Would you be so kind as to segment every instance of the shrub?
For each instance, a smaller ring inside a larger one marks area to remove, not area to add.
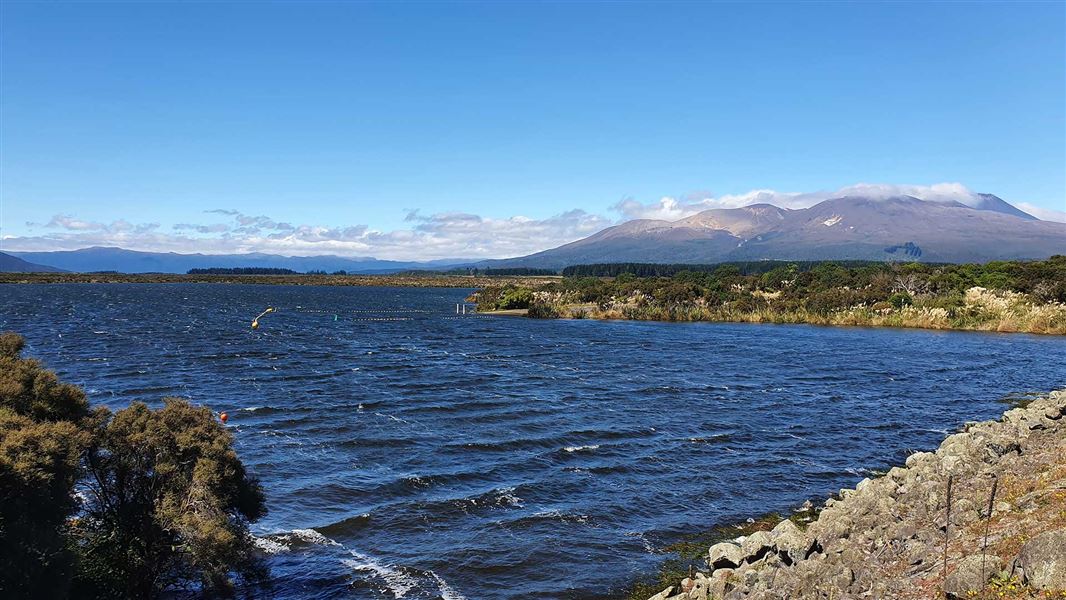
[[[81,389],[61,382],[36,361],[19,357],[24,340],[13,333],[0,334],[0,598],[155,598],[168,591],[196,590],[208,596],[232,592],[234,576],[249,585],[264,584],[266,571],[256,553],[247,524],[265,514],[264,496],[256,480],[248,475],[232,447],[232,437],[207,408],[194,407],[184,400],[168,399],[160,411],[138,403],[113,415],[103,407],[92,413]]]
[[[910,294],[903,292],[898,292],[893,294],[889,297],[888,301],[895,309],[901,309],[905,306],[909,306],[913,305],[913,299]]]
[[[528,309],[533,298],[533,292],[525,288],[514,288],[505,290],[497,304],[499,309]]]

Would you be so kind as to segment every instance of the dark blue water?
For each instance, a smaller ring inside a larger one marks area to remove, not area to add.
[[[454,306],[469,290],[198,285],[0,286],[0,327],[25,334],[32,354],[112,409],[175,394],[229,413],[241,456],[265,484],[270,514],[254,526],[272,566],[278,598],[580,598],[604,596],[657,567],[660,548],[685,533],[772,510],[784,510],[855,483],[871,470],[902,462],[909,449],[930,449],[965,420],[991,418],[1002,412],[1004,395],[1066,386],[1066,339],[1036,336],[795,326],[561,321],[455,315]],[[269,304],[281,307],[253,332],[249,320]]]

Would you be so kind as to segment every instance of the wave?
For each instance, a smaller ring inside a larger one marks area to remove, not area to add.
[[[595,450],[601,447],[599,444],[592,444],[594,445],[572,446],[568,446],[562,449],[564,452],[571,453],[578,452]]]
[[[340,561],[356,571],[369,573],[383,580],[395,598],[403,598],[410,591],[419,585],[417,580],[403,572],[398,568],[381,562],[371,557],[354,550],[348,550],[353,558]]]
[[[431,570],[423,571],[415,568],[392,564],[355,549],[349,548],[315,529],[298,529],[288,532],[255,538],[255,545],[263,552],[269,554],[278,554],[306,546],[323,546],[336,548],[347,554],[339,562],[353,571],[366,574],[368,579],[382,583],[387,591],[396,599],[403,598],[413,591],[417,591],[435,596],[444,600],[466,600],[464,596],[451,587],[443,578]],[[361,515],[356,518],[365,518],[369,515]]]

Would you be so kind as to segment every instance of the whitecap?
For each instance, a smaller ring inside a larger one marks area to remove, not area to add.
[[[306,542],[322,545],[341,546],[341,544],[329,538],[313,529],[298,529],[292,531],[291,535]]]
[[[563,451],[570,453],[581,451],[587,451],[594,450],[600,448],[600,445],[596,444],[597,445],[571,446],[565,447]]]
[[[432,571],[428,571],[429,575],[431,575],[436,582],[442,599],[445,600],[466,600],[465,596],[464,596],[449,586],[445,580]]]
[[[372,573],[384,581],[395,598],[403,598],[410,591],[419,585],[416,580],[392,566],[384,564],[373,558],[353,550],[348,551],[354,558],[342,561],[346,565],[357,571]]]
[[[268,538],[254,537],[254,545],[266,554],[276,554],[290,550],[288,546],[275,540]]]

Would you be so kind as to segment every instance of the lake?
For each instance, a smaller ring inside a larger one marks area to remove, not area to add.
[[[819,499],[903,460],[912,450],[931,449],[965,421],[995,418],[1008,407],[1005,398],[1066,386],[1066,339],[1023,335],[770,325],[536,320],[456,314],[455,307],[471,290],[190,284],[114,285],[8,285],[0,288],[0,329],[18,331],[28,339],[25,355],[40,358],[64,380],[84,387],[92,402],[119,409],[138,399],[157,405],[164,396],[182,396],[227,413],[241,458],[263,482],[270,514],[252,527],[271,564],[276,598],[594,598],[616,593],[635,578],[656,571],[662,547],[691,532]],[[252,331],[249,321],[269,304],[280,308]]]

